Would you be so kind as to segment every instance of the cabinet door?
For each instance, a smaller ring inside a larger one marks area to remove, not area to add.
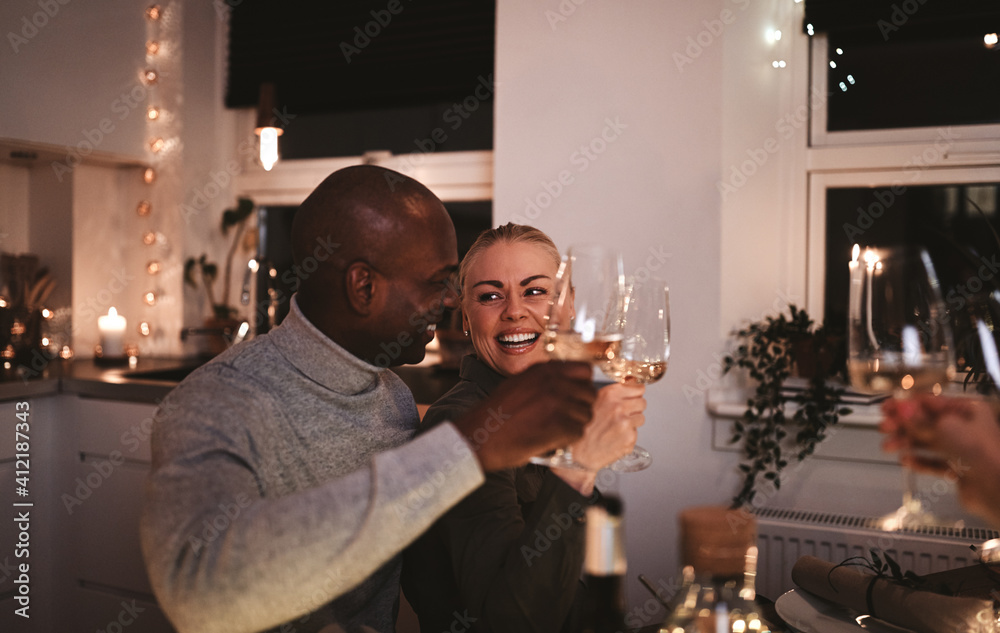
[[[156,605],[146,573],[140,547],[139,528],[144,482],[150,466],[149,438],[156,405],[82,398],[72,396],[67,408],[72,418],[66,430],[71,434],[74,451],[60,497],[65,518],[66,534],[72,543],[67,569],[74,582],[73,612],[87,621],[79,630],[103,630],[115,621],[124,627],[126,621],[142,622],[142,631],[170,631],[169,625]],[[74,628],[81,626],[78,621],[73,621]]]

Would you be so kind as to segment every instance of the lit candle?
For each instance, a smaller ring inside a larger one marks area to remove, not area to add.
[[[867,275],[867,282],[866,286],[867,292],[866,322],[867,333],[871,344],[876,351],[879,347],[878,342],[873,330],[872,319],[872,297],[874,272],[876,268],[881,268],[880,258],[874,250],[866,248],[865,256]]]
[[[852,251],[852,259],[849,263],[850,283],[850,293],[848,306],[851,311],[850,318],[856,320],[860,320],[861,316],[861,305],[860,301],[863,283],[863,279],[859,274],[859,264],[858,260],[860,252],[859,244],[855,244]]]
[[[116,358],[124,356],[124,347],[123,338],[127,325],[126,319],[122,316],[118,314],[115,308],[111,307],[107,315],[100,316],[98,319],[98,326],[100,333],[100,342],[103,357],[108,358]]]

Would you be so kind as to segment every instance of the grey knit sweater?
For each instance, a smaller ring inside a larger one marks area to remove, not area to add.
[[[315,631],[334,622],[345,631],[393,632],[398,596],[399,552],[450,507],[484,481],[473,452],[450,423],[412,440],[419,417],[411,394],[396,375],[358,359],[328,339],[305,319],[293,300],[291,313],[275,331],[228,351],[189,376],[161,403],[152,434],[153,466],[147,482],[141,529],[143,552],[154,591],[168,617],[180,632],[258,632],[287,623],[280,631]]]

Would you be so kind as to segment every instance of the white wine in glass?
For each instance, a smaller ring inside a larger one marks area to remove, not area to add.
[[[545,348],[551,357],[558,360],[581,361],[597,365],[617,355],[622,339],[622,309],[624,305],[624,272],[622,256],[618,251],[599,245],[575,245],[568,250],[561,263],[556,276],[554,293],[545,333]],[[567,447],[551,454],[532,458],[532,462],[552,467],[586,469],[572,460],[572,451]]]
[[[854,259],[851,263],[848,316],[848,373],[851,385],[861,392],[890,394],[897,398],[905,398],[914,393],[940,394],[955,375],[952,336],[937,277],[927,251],[913,247],[867,249],[862,260],[858,260],[859,250],[856,246]],[[905,468],[903,502],[897,511],[883,518],[882,527],[889,530],[926,525],[944,525],[942,521],[928,512],[914,492],[914,473]]]
[[[600,365],[603,372],[611,379],[621,383],[652,383],[663,377],[666,372],[670,353],[670,320],[669,289],[661,279],[648,278],[644,280],[631,280],[626,289],[621,343],[617,354]],[[652,459],[648,451],[637,444],[630,453],[608,467],[617,472],[633,472],[645,469],[651,465]]]

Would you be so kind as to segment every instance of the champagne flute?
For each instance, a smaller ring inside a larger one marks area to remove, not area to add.
[[[623,331],[620,351],[615,357],[602,363],[601,368],[608,377],[620,383],[652,383],[662,378],[666,371],[670,353],[670,328],[669,289],[662,280],[655,278],[640,281],[631,279],[626,292],[626,300],[623,316]],[[608,467],[617,472],[633,472],[645,469],[651,465],[652,459],[648,451],[637,444],[631,452]]]
[[[582,361],[597,364],[616,356],[620,347],[622,336],[624,297],[624,270],[621,253],[601,245],[573,245],[562,260],[556,276],[554,293],[548,317],[545,335],[545,348],[551,357],[561,360]],[[571,448],[556,449],[551,455],[532,457],[531,462],[552,467],[588,469],[573,461]]]
[[[864,261],[858,262],[858,248],[850,265],[851,275],[848,318],[848,373],[852,386],[862,392],[891,394],[897,398],[905,398],[916,392],[940,393],[955,374],[952,336],[936,273],[925,249],[898,247],[887,249],[866,249]],[[903,504],[897,511],[883,518],[882,529],[892,530],[913,526],[942,524],[924,506],[914,492],[914,472],[904,469]]]

